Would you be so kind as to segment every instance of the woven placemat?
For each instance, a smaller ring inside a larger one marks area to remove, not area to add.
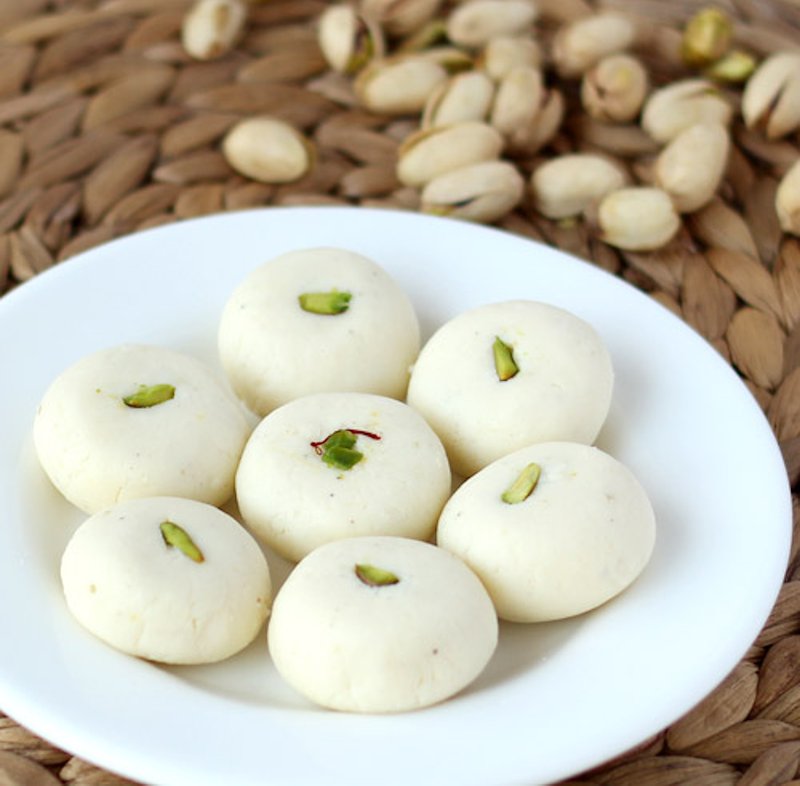
[[[329,70],[317,44],[315,23],[327,5],[319,0],[269,0],[251,5],[244,35],[231,51],[207,63],[191,59],[180,42],[180,29],[189,4],[183,0],[1,0],[0,5],[0,294],[91,246],[144,228],[209,213],[267,205],[342,204],[419,209],[419,193],[398,183],[395,168],[399,143],[418,126],[418,116],[386,117],[363,110],[354,96],[350,80]],[[559,247],[609,270],[651,295],[695,328],[734,366],[766,413],[782,449],[795,493],[800,467],[800,241],[782,232],[773,207],[778,181],[799,155],[797,133],[774,142],[744,127],[737,113],[733,126],[733,148],[726,177],[713,202],[685,218],[677,239],[656,252],[622,252],[601,242],[589,222],[552,222],[535,213],[527,201],[497,223],[503,228]],[[570,783],[663,786],[680,783],[751,786],[800,782],[800,575],[796,544],[778,601],[758,640],[724,683],[679,722],[625,756]],[[238,119],[265,112],[289,122],[312,138],[317,154],[311,171],[297,182],[281,185],[260,184],[234,173],[220,150],[220,140]],[[571,19],[609,6],[637,18],[649,35],[640,54],[657,83],[689,75],[677,53],[682,27],[701,4],[690,0],[597,0],[541,0],[542,36]],[[14,783],[118,784],[127,782],[57,749],[0,713],[0,767]],[[587,119],[567,85],[567,115],[560,132],[538,156],[515,162],[526,176],[544,156],[576,150],[598,150],[622,160],[629,170],[645,178],[656,147],[636,125],[619,130]],[[735,40],[758,57],[800,45],[800,4],[796,1],[722,0],[716,4],[735,20]]]

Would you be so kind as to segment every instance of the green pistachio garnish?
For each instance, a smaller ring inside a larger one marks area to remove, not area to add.
[[[164,541],[167,546],[177,548],[186,556],[195,562],[200,563],[204,561],[204,556],[188,534],[183,528],[173,522],[166,520],[160,524],[160,530]]]
[[[364,458],[364,454],[354,448],[359,435],[364,436],[377,441],[381,439],[380,435],[359,429],[340,429],[327,436],[324,440],[311,442],[311,446],[327,465],[333,468],[346,470],[350,469]]]
[[[347,310],[352,296],[350,292],[341,292],[335,289],[329,292],[316,292],[304,293],[298,296],[298,300],[302,309],[308,312],[324,315],[334,315],[339,314]]]
[[[541,469],[539,465],[535,463],[531,463],[524,468],[517,478],[506,490],[500,497],[505,503],[512,504],[517,504],[522,502],[528,498],[533,492],[539,480],[541,473]]]
[[[400,579],[396,575],[389,571],[369,564],[355,564],[355,574],[364,584],[375,587],[393,585],[399,583]]]
[[[324,463],[331,467],[344,470],[349,470],[363,459],[363,454],[354,448],[358,437],[347,429],[333,432],[321,445],[321,457]]]
[[[501,382],[506,381],[512,378],[518,373],[519,369],[513,357],[513,351],[511,347],[504,342],[499,337],[495,337],[493,348],[494,363],[498,378]]]
[[[163,403],[173,398],[175,394],[175,387],[169,384],[158,384],[154,385],[140,385],[138,391],[123,398],[123,401],[126,406],[133,408],[149,408]]]

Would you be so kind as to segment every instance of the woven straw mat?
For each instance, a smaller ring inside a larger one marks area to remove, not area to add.
[[[313,25],[326,4],[319,0],[268,0],[250,5],[246,32],[234,50],[210,62],[193,61],[181,46],[180,27],[188,4],[183,0],[0,0],[0,294],[93,246],[140,229],[200,215],[261,205],[357,204],[416,210],[420,196],[397,182],[394,171],[399,142],[418,125],[418,117],[383,117],[360,110],[348,80],[329,71],[318,49]],[[498,224],[508,230],[559,247],[618,275],[671,309],[716,347],[735,368],[765,412],[782,448],[794,492],[800,472],[800,241],[781,232],[773,207],[779,178],[798,157],[798,134],[773,143],[743,126],[737,112],[728,174],[713,203],[684,219],[680,234],[668,247],[653,253],[622,253],[599,241],[585,222],[551,223],[524,204]],[[750,650],[725,681],[685,717],[632,752],[570,783],[657,786],[680,784],[756,786],[800,782],[800,563],[796,537],[784,585],[770,618]],[[266,112],[289,121],[312,139],[318,152],[314,168],[299,182],[279,186],[256,183],[234,173],[220,152],[220,139],[239,118]],[[0,763],[14,783],[120,784],[128,782],[56,748],[0,713]],[[682,26],[700,4],[690,0],[601,0],[595,7],[612,7],[646,22],[650,43],[641,53],[656,83],[688,76],[676,54]],[[568,113],[561,132],[538,157],[582,149],[598,149],[623,161],[630,172],[645,178],[655,147],[637,126],[614,131],[587,121],[567,89]],[[736,20],[737,42],[759,56],[800,45],[800,3],[724,0],[717,4]],[[542,1],[542,31],[592,10],[589,0]],[[518,161],[526,175],[536,162]],[[794,528],[800,523],[794,494]]]

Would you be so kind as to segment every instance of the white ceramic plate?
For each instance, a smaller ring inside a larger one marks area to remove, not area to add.
[[[673,315],[618,279],[547,247],[491,229],[419,215],[357,209],[273,209],[215,216],[145,232],[106,245],[43,274],[0,300],[0,632],[0,709],[59,746],[128,777],[160,785],[248,784],[351,786],[362,783],[477,786],[544,783],[569,776],[623,752],[677,719],[716,685],[743,655],[763,624],[783,579],[791,528],[790,499],[784,466],[768,425],[745,387],[716,352]],[[442,705],[412,713],[378,717],[341,714],[313,708],[283,685],[269,662],[264,635],[238,657],[214,666],[166,669],[119,654],[85,633],[69,616],[59,590],[58,565],[61,551],[82,515],[60,499],[38,469],[30,440],[31,421],[43,390],[64,367],[93,350],[125,341],[160,343],[216,363],[215,336],[218,315],[230,292],[249,270],[283,251],[332,244],[364,253],[384,266],[412,296],[426,334],[468,306],[513,298],[538,299],[566,307],[596,326],[611,351],[617,378],[612,410],[598,444],[634,469],[651,496],[658,520],[658,538],[652,561],[638,581],[619,598],[580,619],[536,626],[503,625],[498,653],[480,679],[467,691]]]

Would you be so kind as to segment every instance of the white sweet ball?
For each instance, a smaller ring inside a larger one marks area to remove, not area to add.
[[[483,581],[501,618],[517,622],[536,622],[573,616],[597,607],[624,590],[641,573],[650,558],[655,538],[655,516],[645,491],[628,468],[599,449],[575,443],[552,442],[529,446],[493,463],[465,482],[453,495],[442,512],[437,529],[437,543],[462,558]],[[502,497],[529,464],[537,464],[541,473],[532,493],[522,502],[505,502]]]
[[[412,373],[406,401],[423,415],[443,441],[454,473],[467,477],[502,456],[532,443],[559,440],[593,443],[607,417],[613,390],[613,373],[610,355],[596,331],[587,323],[564,309],[536,301],[518,300],[485,305],[462,313],[443,325],[423,347]],[[495,365],[493,347],[497,339],[511,349],[518,373],[501,382]]]
[[[244,450],[236,478],[236,496],[243,519],[253,534],[280,554],[296,562],[318,546],[335,539],[366,535],[394,535],[425,540],[432,537],[439,514],[451,491],[451,475],[444,448],[434,432],[417,412],[398,400],[365,393],[325,393],[301,397],[273,411],[257,426]],[[350,429],[355,442],[352,448],[364,457],[348,469],[338,465],[325,450],[334,443],[324,442],[334,432]]]
[[[155,661],[179,664],[204,663],[222,660],[241,650],[255,638],[270,612],[271,584],[267,562],[257,543],[236,520],[213,506],[181,498],[159,497],[127,501],[95,514],[78,527],[61,558],[61,578],[68,607],[78,622],[100,639],[126,653]],[[163,521],[179,526],[199,552],[192,558],[179,545],[171,545],[162,530]]]
[[[251,429],[242,407],[209,368],[190,356],[161,347],[131,344],[112,347],[84,357],[59,375],[45,393],[34,419],[33,438],[39,461],[52,482],[71,503],[91,514],[121,500],[162,495],[186,497],[220,506],[232,496],[236,466]],[[131,406],[124,400],[149,386],[172,386],[174,395],[152,406]]]
[[[251,410],[261,415],[301,395],[330,391],[361,391],[403,399],[411,366],[419,351],[419,324],[410,300],[388,273],[371,260],[353,252],[335,248],[316,248],[289,252],[265,264],[250,273],[229,298],[222,313],[218,336],[220,358],[234,389]],[[337,304],[338,313],[318,313],[302,296],[320,296],[323,303],[328,295],[336,302],[336,294],[342,295]]]
[[[269,649],[275,666],[285,680],[308,699],[330,709],[376,713],[411,710],[445,700],[471,683],[482,671],[496,649],[498,626],[491,600],[475,575],[454,555],[427,543],[395,537],[364,537],[332,542],[314,551],[296,566],[276,597],[268,632]],[[372,586],[359,578],[357,567],[363,572],[374,568],[390,573],[397,583]]]

